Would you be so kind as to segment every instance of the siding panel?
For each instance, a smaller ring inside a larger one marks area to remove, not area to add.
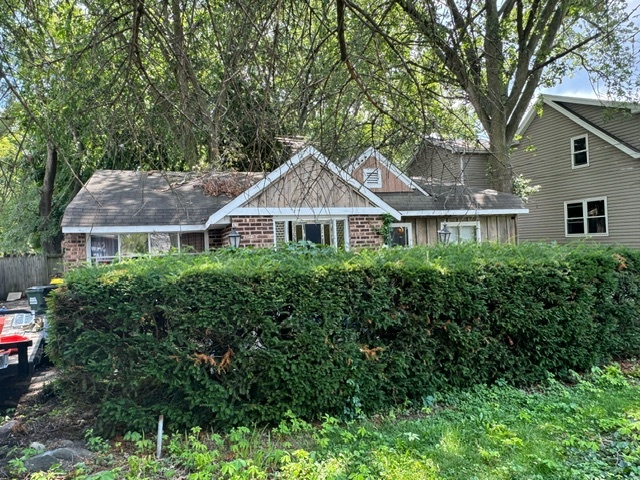
[[[589,121],[599,126],[625,142],[636,148],[640,148],[640,113],[631,114],[628,110],[620,109],[604,108],[596,106],[575,104],[566,102],[566,106]]]
[[[532,196],[528,206],[531,213],[520,216],[518,226],[520,241],[556,241],[563,243],[574,241],[575,237],[565,237],[564,202],[596,197],[607,197],[609,232],[608,237],[594,237],[589,240],[607,244],[620,243],[640,248],[640,226],[636,204],[640,185],[640,163],[593,134],[588,134],[589,144],[589,166],[572,170],[570,138],[588,133],[587,131],[547,105],[542,116],[534,119],[512,156],[514,171],[532,180],[531,185],[541,185],[540,191]]]
[[[349,185],[310,157],[298,164],[294,169],[290,170],[282,177],[276,181],[256,197],[246,203],[244,207],[280,207],[284,208],[325,207],[367,207],[372,206],[371,202]]]
[[[450,184],[454,183],[483,188],[491,188],[487,167],[488,154],[452,152],[443,148],[425,145],[418,152],[408,167],[408,175],[421,177],[437,184]]]

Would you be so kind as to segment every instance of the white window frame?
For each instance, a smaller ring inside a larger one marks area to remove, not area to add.
[[[471,221],[449,222],[444,221],[439,225],[442,230],[446,223],[447,228],[454,227],[459,227],[472,226],[476,228],[476,243],[481,243],[481,229],[479,221]],[[461,242],[456,242],[459,243]]]
[[[289,234],[289,227],[288,223],[291,223],[293,228],[297,224],[315,223],[314,224],[330,223],[331,241],[331,246],[337,249],[337,221],[344,221],[344,246],[345,250],[349,250],[350,246],[349,239],[349,224],[348,217],[331,217],[327,216],[307,217],[296,217],[288,216],[284,217],[273,217],[273,230],[274,246],[277,246],[276,231],[276,222],[285,222],[285,244],[292,241]]]
[[[581,168],[588,167],[590,163],[589,147],[589,143],[588,134],[583,135],[575,136],[570,139],[571,145],[571,157],[572,169],[577,169]],[[586,153],[587,162],[583,165],[576,165],[575,160],[575,155],[582,152]],[[584,138],[585,142],[585,150],[576,151],[574,147],[575,147],[575,140],[581,139]]]
[[[413,238],[413,234],[412,223],[400,222],[398,223],[391,223],[390,227],[394,228],[399,227],[405,228],[407,232],[408,243],[407,243],[406,247],[411,247],[414,245]]]
[[[382,170],[378,167],[371,168],[362,168],[363,176],[363,185],[369,188],[382,188]],[[377,182],[374,182],[371,177],[374,171],[377,171]]]
[[[604,237],[609,236],[608,211],[608,205],[607,196],[596,197],[578,200],[568,201],[564,201],[564,217],[565,237],[572,238],[597,237]],[[592,202],[595,201],[604,201],[604,208],[605,212],[604,214],[606,233],[588,233],[588,219],[589,219],[587,206],[588,202]],[[579,234],[569,234],[568,229],[568,223],[567,206],[570,204],[577,204],[582,202],[583,208],[583,220],[585,229],[585,233]]]
[[[151,240],[150,236],[153,234],[177,234],[178,246],[178,251],[182,252],[181,235],[183,234],[194,233],[202,233],[204,237],[204,252],[209,251],[209,238],[208,231],[204,231],[202,232],[131,232],[97,233],[86,233],[86,255],[88,263],[93,263],[99,258],[111,262],[120,258],[133,258],[145,256],[149,256],[166,255],[166,253],[151,253]],[[117,244],[118,242],[117,253],[115,256],[93,257],[91,253],[92,248],[91,241],[91,236],[111,236],[113,235],[117,236]],[[121,236],[130,234],[133,233],[143,233],[147,235],[147,246],[148,250],[146,253],[138,255],[122,255],[122,241]]]

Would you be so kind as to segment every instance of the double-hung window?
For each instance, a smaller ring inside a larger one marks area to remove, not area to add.
[[[585,236],[589,235],[604,236],[608,235],[608,230],[607,207],[606,197],[589,199],[576,201],[565,202],[565,228],[567,237],[576,236]]]
[[[588,137],[586,134],[582,136],[574,137],[571,140],[572,164],[572,168],[578,168],[590,165],[589,164]]]

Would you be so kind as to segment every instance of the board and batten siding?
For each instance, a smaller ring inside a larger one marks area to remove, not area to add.
[[[516,243],[518,236],[518,221],[516,217],[512,215],[494,215],[490,216],[456,217],[404,217],[400,222],[412,224],[413,245],[434,245],[438,243],[438,236],[437,232],[441,227],[442,223],[454,224],[460,222],[479,222],[481,242],[488,242]]]
[[[488,154],[453,152],[444,148],[429,145],[425,145],[416,153],[416,157],[409,165],[407,170],[408,176],[416,176],[431,180],[435,183],[440,183],[444,184],[455,183],[487,189],[491,187],[487,168]]]
[[[540,185],[540,191],[529,198],[529,214],[520,216],[518,225],[519,241],[554,241],[565,243],[584,237],[566,237],[565,232],[564,202],[603,197],[607,198],[608,226],[608,236],[593,236],[590,240],[606,244],[623,244],[634,247],[640,247],[640,227],[638,205],[640,194],[640,160],[636,160],[583,128],[549,106],[545,106],[542,117],[537,116],[528,128],[511,158],[514,172],[532,180],[530,185]],[[588,133],[589,166],[572,169],[571,138]]]
[[[375,156],[372,156],[367,159],[352,172],[352,177],[362,184],[365,185],[364,169],[371,168],[377,168],[380,174],[382,187],[379,188],[368,186],[369,190],[375,193],[394,192],[411,192],[412,188],[403,182],[381,162],[379,162]]]
[[[371,207],[371,202],[340,178],[309,156],[301,162],[283,176],[274,182],[258,195],[246,203],[244,207],[270,207],[293,208],[320,207]]]

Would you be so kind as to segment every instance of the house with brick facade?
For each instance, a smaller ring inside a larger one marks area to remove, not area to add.
[[[201,173],[97,170],[65,210],[62,222],[65,269],[85,262],[106,263],[116,258],[165,253],[171,251],[202,252],[228,245],[231,231],[239,233],[242,247],[272,247],[279,244],[304,240],[345,249],[381,246],[386,240],[379,234],[385,218],[393,218],[391,244],[406,246],[437,243],[437,229],[447,222],[454,241],[517,241],[517,216],[528,212],[525,206],[516,196],[491,191],[430,184],[419,178],[409,178],[373,148],[369,149],[344,169],[334,163],[312,147],[307,147],[269,174],[250,172],[213,172]]]

